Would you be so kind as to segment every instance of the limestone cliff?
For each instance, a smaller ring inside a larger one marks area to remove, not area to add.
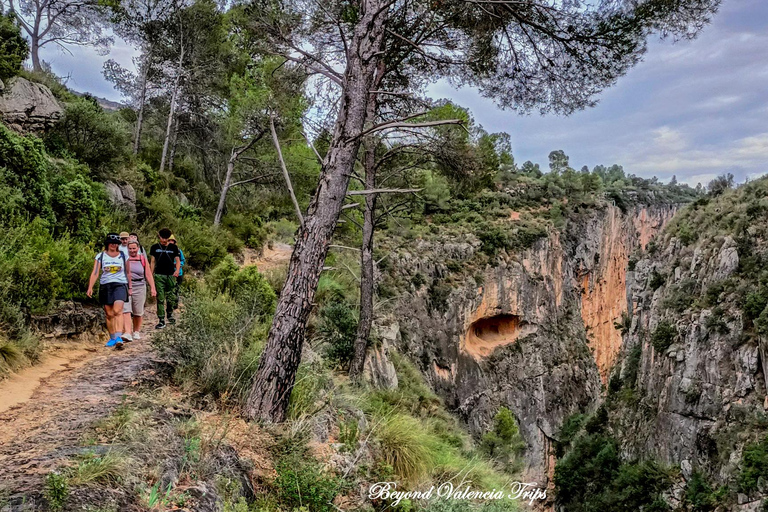
[[[570,218],[562,230],[554,230],[524,251],[499,257],[473,269],[481,243],[469,235],[430,241],[418,239],[393,257],[387,271],[397,274],[411,288],[395,309],[401,339],[399,348],[418,364],[435,390],[477,435],[485,432],[499,407],[508,406],[516,416],[526,443],[527,477],[542,483],[550,482],[554,465],[553,444],[564,418],[578,411],[592,411],[602,395],[601,375],[605,378],[621,347],[621,335],[613,325],[626,309],[626,269],[632,252],[645,244],[675,212],[671,207],[637,207],[625,213],[613,205],[585,209]]]
[[[728,510],[757,510],[768,493],[768,485],[761,479],[753,492],[743,490],[750,487],[738,479],[743,467],[744,446],[763,440],[768,426],[766,385],[768,381],[765,322],[768,318],[766,285],[768,254],[768,224],[765,211],[768,194],[768,182],[764,178],[715,199],[700,200],[683,211],[627,277],[628,301],[632,313],[622,344],[623,363],[612,378],[612,388],[632,390],[627,399],[610,401],[612,428],[630,457],[652,458],[681,468],[683,483],[698,472],[716,488],[722,486],[731,493],[731,503],[724,505]],[[672,506],[681,504],[681,493],[670,498]]]

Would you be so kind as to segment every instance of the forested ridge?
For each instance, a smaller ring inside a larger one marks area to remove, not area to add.
[[[552,150],[545,164],[515,161],[509,134],[486,132],[468,109],[449,100],[428,97],[426,84],[440,77],[481,90],[502,108],[567,114],[594,105],[597,96],[639,60],[649,36],[692,37],[706,25],[719,3],[713,0],[619,2],[583,7],[567,2],[492,2],[478,10],[459,0],[428,6],[415,2],[257,2],[221,5],[210,0],[74,2],[67,0],[4,1],[0,25],[0,96],[25,80],[49,89],[62,112],[32,129],[19,120],[0,125],[0,378],[37,362],[47,345],[32,325],[34,318],[57,311],[66,302],[96,306],[85,294],[94,259],[107,233],[130,230],[148,247],[162,227],[172,230],[187,258],[179,323],[153,336],[159,375],[90,430],[83,446],[112,446],[107,451],[83,449],[44,477],[32,500],[36,509],[68,510],[81,505],[93,510],[204,508],[206,492],[214,496],[211,510],[386,510],[386,501],[366,498],[369,483],[396,479],[404,489],[419,489],[453,479],[484,489],[500,488],[521,475],[527,454],[513,410],[501,406],[483,434],[471,436],[443,404],[413,361],[386,345],[395,383],[383,385],[367,358],[381,350],[384,328],[376,323],[404,295],[421,289],[423,276],[406,281],[392,269],[391,256],[418,241],[470,240],[477,250],[462,264],[446,259],[451,278],[429,287],[430,302],[444,303],[454,281],[477,276],[595,213],[615,208],[626,214],[656,206],[680,208],[703,197],[708,189],[635,176],[617,164],[573,169],[563,150]],[[134,71],[107,59],[102,73],[124,97],[122,108],[105,110],[92,95],[75,93],[39,59],[40,46],[82,44],[108,48],[113,33],[135,47]],[[516,500],[481,503],[404,500],[395,510],[515,510]],[[288,245],[291,260],[266,270],[247,263],[267,251]],[[18,503],[17,489],[0,487],[0,505]],[[228,438],[232,428],[241,445]]]

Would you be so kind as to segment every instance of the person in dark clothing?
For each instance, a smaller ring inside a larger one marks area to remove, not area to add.
[[[157,294],[157,307],[158,323],[155,329],[163,329],[166,325],[166,308],[169,323],[174,324],[173,312],[178,303],[178,292],[176,279],[180,270],[180,255],[178,247],[168,242],[172,234],[169,229],[165,228],[158,231],[159,241],[150,248],[151,268],[154,278]]]
[[[178,308],[178,303],[180,295],[181,289],[181,285],[183,278],[184,269],[185,261],[185,257],[183,252],[180,247],[179,249],[180,263],[179,272],[176,281],[176,298],[175,309]],[[172,234],[169,239],[169,243],[174,246],[178,247],[177,239]],[[169,311],[169,317],[171,314]]]

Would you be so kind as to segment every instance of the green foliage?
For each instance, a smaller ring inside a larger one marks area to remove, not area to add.
[[[223,268],[232,264],[231,260],[223,263],[210,279],[208,284],[199,286],[185,296],[185,306],[177,325],[152,338],[158,352],[174,367],[174,380],[201,393],[224,398],[230,395],[237,400],[243,398],[249,387],[276,303],[275,292],[253,266],[231,273]]]
[[[687,481],[685,497],[685,503],[688,504],[693,512],[709,512],[715,509],[724,493],[721,491],[714,491],[707,481],[704,475],[698,471],[694,471],[691,476]]]
[[[236,213],[232,212],[227,214],[222,220],[222,225],[245,244],[249,248],[260,250],[266,242],[268,237],[268,231],[264,226],[262,221],[259,217],[249,216],[243,213]]]
[[[587,434],[578,438],[565,457],[558,461],[555,471],[556,501],[565,510],[576,512],[621,512],[627,510],[668,510],[661,497],[661,493],[671,485],[671,479],[668,472],[652,461],[626,462],[620,458],[618,443],[612,438],[602,434]]]
[[[318,407],[317,403],[323,392],[327,388],[332,381],[327,369],[323,367],[322,363],[317,363],[303,364],[299,366],[293,388],[292,389],[287,414],[290,419],[298,419],[312,414],[317,411]]]
[[[85,246],[76,243],[66,236],[55,240],[50,233],[46,222],[39,218],[26,226],[7,228],[0,243],[0,297],[2,301],[17,306],[23,313],[45,313],[61,299],[82,298],[89,274],[93,264],[93,252]],[[6,316],[0,319],[0,325],[8,332],[18,332],[19,326],[11,325],[18,321]]]
[[[128,462],[124,456],[116,452],[111,451],[103,455],[87,454],[82,456],[80,462],[74,469],[68,479],[70,484],[75,485],[81,485],[93,483],[100,483],[110,485],[118,484],[123,478],[126,473]]]
[[[48,177],[48,170],[43,143],[35,137],[23,137],[12,132],[0,123],[0,185],[4,190],[8,189],[19,192],[18,196],[12,198],[12,203],[16,208],[4,206],[1,211],[6,216],[18,207],[17,216],[31,218],[39,216],[48,220],[53,220],[53,212],[51,206],[51,187]]]
[[[692,306],[696,300],[697,294],[696,294],[698,285],[696,280],[692,279],[683,279],[680,283],[670,286],[665,295],[663,302],[663,307],[668,308],[678,313],[681,313]]]
[[[0,80],[4,81],[20,73],[22,62],[27,58],[29,51],[29,46],[25,38],[21,35],[21,31],[18,22],[13,14],[4,14],[0,13]]]
[[[433,437],[425,430],[417,419],[405,414],[395,414],[383,420],[375,429],[374,433],[378,443],[378,453],[382,460],[391,467],[399,478],[406,482],[415,483],[426,476],[434,463],[436,446]]]
[[[119,117],[107,113],[98,105],[94,99],[86,96],[74,100],[66,104],[63,117],[46,136],[46,144],[53,154],[61,155],[65,153],[72,155],[108,179],[117,165],[126,158],[130,136],[129,129]]]
[[[672,323],[665,321],[661,321],[654,330],[651,336],[651,343],[656,351],[660,353],[663,352],[673,344],[678,334],[677,328]]]
[[[742,454],[741,470],[738,479],[738,485],[741,492],[749,493],[757,489],[759,479],[768,480],[768,437],[759,442],[750,444],[745,447]]]
[[[332,501],[342,489],[343,481],[331,473],[324,470],[320,464],[304,449],[296,447],[281,456],[275,465],[276,477],[273,484],[280,502],[290,509],[297,509],[304,506],[308,510],[320,512],[330,512],[335,510]]]
[[[508,472],[513,473],[522,466],[520,458],[525,450],[526,445],[520,434],[516,419],[510,410],[505,407],[501,407],[494,418],[494,424],[492,430],[483,435],[479,448],[491,458],[499,462]]]
[[[658,272],[655,268],[651,274],[649,283],[649,287],[654,291],[664,285],[666,281],[666,277]]]
[[[69,497],[69,488],[65,476],[59,473],[51,472],[46,477],[44,494],[49,509],[53,511],[58,511],[62,510],[66,504]]]
[[[345,302],[331,302],[323,307],[319,312],[320,321],[317,331],[318,339],[326,344],[325,354],[330,363],[338,368],[344,369],[348,367],[353,355],[358,320],[355,311]]]

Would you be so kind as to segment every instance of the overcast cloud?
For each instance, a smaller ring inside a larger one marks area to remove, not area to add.
[[[490,132],[504,131],[511,135],[514,156],[519,163],[529,159],[545,166],[550,150],[562,149],[570,156],[573,167],[620,163],[629,172],[648,177],[655,175],[666,181],[674,174],[681,181],[704,184],[722,172],[732,172],[739,181],[768,172],[768,13],[768,3],[764,0],[724,0],[720,13],[696,40],[676,43],[652,41],[643,61],[602,95],[598,106],[565,118],[552,115],[521,116],[500,110],[470,89],[454,90],[442,83],[431,87],[433,95],[450,98],[471,110],[477,122]],[[117,101],[121,98],[101,76],[103,61],[111,57],[126,66],[132,66],[133,49],[118,40],[109,57],[104,57],[87,48],[74,48],[71,56],[50,48],[42,55],[59,75],[70,76],[69,86]]]

